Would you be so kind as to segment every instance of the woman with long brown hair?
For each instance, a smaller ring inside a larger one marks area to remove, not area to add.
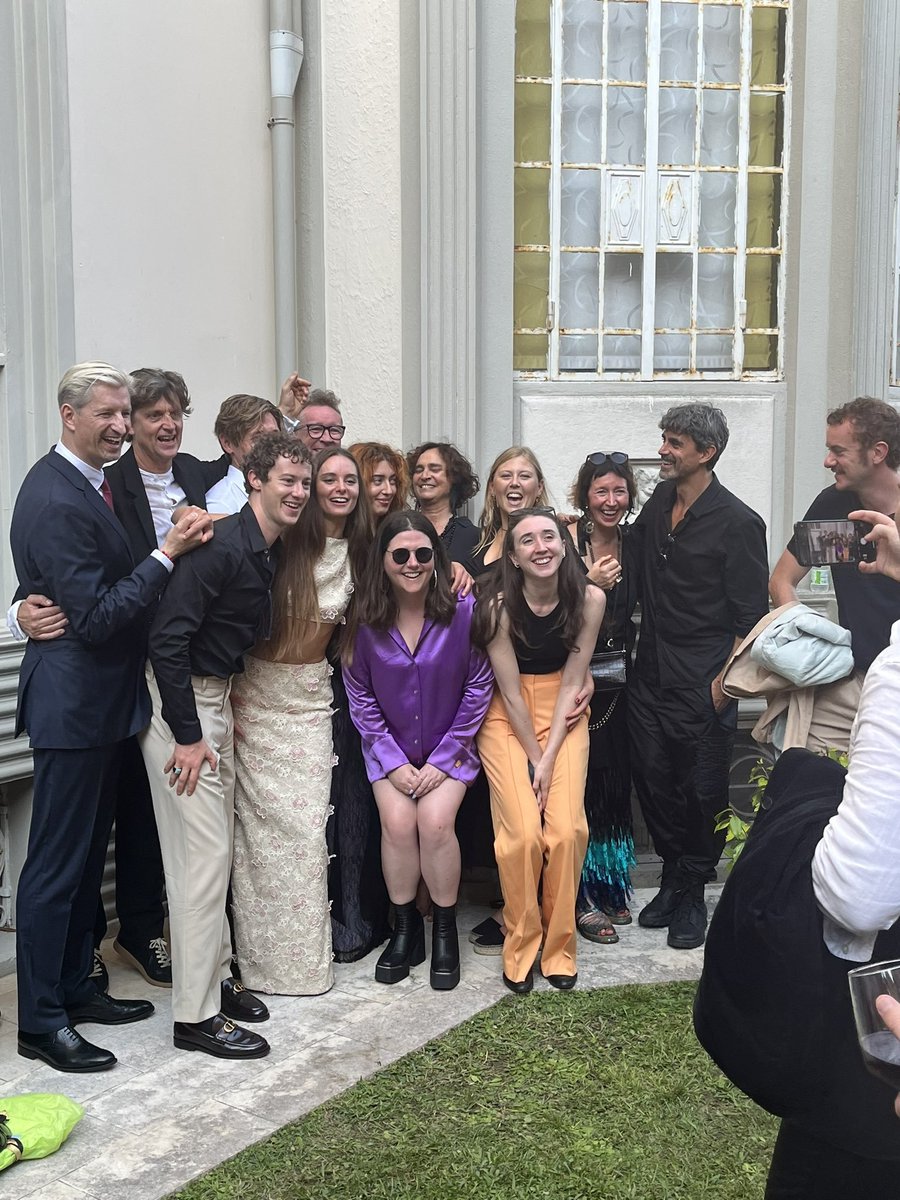
[[[315,460],[311,498],[285,544],[273,591],[272,637],[256,647],[233,694],[236,751],[235,848],[232,882],[235,941],[244,984],[267,993],[318,994],[332,987],[332,946],[328,898],[328,852],[326,842],[333,758],[331,714],[332,692],[326,649],[347,608],[372,535],[367,494],[360,490],[358,466],[348,451],[339,448],[322,451]]]
[[[472,648],[470,633],[474,603],[470,596],[459,600],[451,593],[449,562],[434,525],[420,513],[402,512],[387,516],[379,527],[357,597],[343,657],[343,674],[353,720],[361,734],[368,777],[372,784],[382,824],[382,862],[388,890],[395,909],[394,933],[376,966],[375,978],[382,983],[396,983],[425,958],[424,926],[414,900],[420,877],[426,881],[433,903],[431,987],[448,991],[459,982],[459,952],[455,915],[460,873],[460,851],[453,825],[465,791],[480,769],[473,742],[493,692],[493,677],[484,653]]]
[[[533,987],[533,967],[543,941],[541,971],[553,987],[568,991],[576,982],[575,904],[588,834],[583,802],[588,759],[588,721],[583,715],[569,730],[566,719],[583,684],[605,609],[605,594],[587,580],[552,508],[534,507],[510,513],[503,555],[477,607],[472,641],[486,649],[497,681],[494,696],[476,743],[489,780],[497,859],[504,902],[503,980],[510,990],[523,994]]]

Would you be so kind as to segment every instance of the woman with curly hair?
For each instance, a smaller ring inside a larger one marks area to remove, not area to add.
[[[409,490],[409,473],[406,460],[401,452],[382,443],[372,442],[357,442],[349,448],[359,467],[362,486],[367,493],[376,525],[388,514],[405,509]]]
[[[631,785],[626,688],[596,691],[592,700],[589,728],[590,748],[585,800],[589,837],[578,896],[576,923],[580,935],[593,942],[612,943],[619,941],[615,926],[632,923],[628,903],[631,891],[630,870],[635,863],[631,809]],[[568,528],[585,565],[590,580],[606,592],[607,607],[596,649],[625,650],[627,668],[636,637],[632,617],[637,599],[637,572],[629,547],[628,528],[622,521],[633,510],[638,490],[627,455],[622,452],[588,454],[573,484],[569,499],[584,515]]]
[[[422,443],[407,454],[407,463],[417,509],[430,520],[441,539],[449,559],[462,565],[471,576],[476,573],[471,555],[478,538],[477,527],[466,517],[458,514],[458,510],[479,491],[479,482],[470,463],[455,446],[448,442],[432,442]]]
[[[588,721],[584,714],[569,727],[567,718],[582,687],[605,609],[605,593],[586,579],[553,508],[533,507],[513,511],[508,520],[504,552],[478,603],[473,630],[473,643],[487,650],[497,683],[493,699],[476,741],[489,782],[496,854],[504,900],[503,983],[519,995],[532,989],[534,963],[541,950],[541,971],[552,987],[569,991],[577,982],[575,905],[588,834],[583,802],[588,759]]]
[[[290,537],[283,539],[282,559],[273,586],[273,618],[271,638],[257,645],[234,689],[236,779],[233,890],[234,936],[244,984],[266,993],[319,994],[333,986],[332,943],[328,896],[328,851],[326,840],[333,764],[331,667],[325,653],[336,627],[343,622],[353,588],[367,558],[372,528],[367,494],[360,489],[358,466],[348,451],[339,448],[322,450],[314,461],[311,497]]]

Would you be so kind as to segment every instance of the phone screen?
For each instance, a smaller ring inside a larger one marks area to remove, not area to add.
[[[872,529],[870,524],[845,520],[814,520],[797,522],[794,526],[795,555],[799,564],[810,567],[827,565],[856,564],[875,560],[876,550],[874,545],[862,542],[861,538]]]

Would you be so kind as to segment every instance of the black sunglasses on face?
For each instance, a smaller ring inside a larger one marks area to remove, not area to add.
[[[585,461],[596,467],[602,467],[607,461],[619,466],[628,462],[628,455],[623,452],[595,452],[588,455]]]
[[[409,560],[411,554],[413,554],[417,562],[422,565],[432,561],[434,553],[433,547],[427,546],[423,546],[411,551],[409,548],[400,548],[390,551],[391,556],[395,564],[400,565],[405,565]]]

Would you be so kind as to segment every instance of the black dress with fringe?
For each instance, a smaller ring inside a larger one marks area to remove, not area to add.
[[[596,692],[591,702],[589,758],[584,804],[589,832],[589,841],[583,866],[578,899],[578,911],[595,909],[615,912],[627,906],[632,890],[630,871],[635,864],[631,802],[631,778],[629,749],[627,688]],[[611,637],[616,647],[626,647],[626,671],[629,667],[636,634],[632,619],[638,596],[636,563],[629,549],[629,527],[623,527],[622,532],[622,580],[607,593],[607,610],[598,640],[597,649],[604,649]],[[587,553],[586,537],[579,522],[577,546],[582,557]]]

